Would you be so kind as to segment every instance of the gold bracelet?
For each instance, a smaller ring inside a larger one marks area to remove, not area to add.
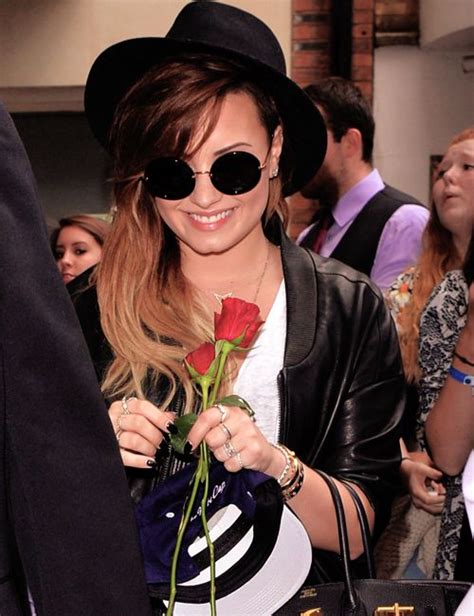
[[[282,489],[282,495],[285,502],[291,499],[297,495],[301,488],[303,484],[304,478],[304,467],[301,461],[296,457],[297,463],[297,469],[293,478],[290,485]]]
[[[281,474],[277,479],[278,484],[283,488],[292,481],[293,475],[296,470],[296,457],[295,453],[284,445],[278,443],[273,445],[275,448],[282,452],[285,458],[285,466]],[[288,475],[293,468],[293,472],[288,480],[286,480]]]
[[[291,465],[290,450],[281,444],[277,443],[278,444],[272,444],[273,447],[280,451],[283,455],[285,459],[285,465],[281,473],[277,479],[278,485],[282,486],[286,477],[291,469]]]

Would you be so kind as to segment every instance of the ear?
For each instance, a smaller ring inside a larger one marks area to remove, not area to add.
[[[283,144],[283,131],[281,125],[278,125],[274,132],[270,151],[269,162],[269,173],[270,177],[276,177],[278,174],[279,164],[279,160],[281,155]]]
[[[344,152],[348,157],[352,157],[357,156],[362,157],[363,145],[361,132],[355,128],[349,128],[341,140],[343,147]]]

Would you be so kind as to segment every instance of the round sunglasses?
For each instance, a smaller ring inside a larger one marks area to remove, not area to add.
[[[163,157],[152,160],[146,167],[142,180],[150,194],[154,197],[169,200],[176,200],[185,198],[192,194],[195,187],[195,179],[197,175],[208,175],[215,188],[222,193],[228,195],[239,195],[248,192],[257,186],[261,177],[261,171],[266,167],[269,150],[262,165],[254,154],[243,151],[233,151],[225,154],[216,159],[208,171],[195,171],[183,160],[170,157]]]

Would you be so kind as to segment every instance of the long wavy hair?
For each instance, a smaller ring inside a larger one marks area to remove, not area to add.
[[[178,382],[183,383],[187,410],[193,404],[194,392],[182,361],[187,353],[206,340],[210,340],[212,331],[212,315],[193,286],[186,280],[181,271],[179,245],[174,235],[161,219],[153,198],[149,195],[140,179],[146,164],[154,158],[162,155],[180,158],[193,155],[207,139],[216,125],[224,98],[229,93],[247,93],[254,100],[270,143],[275,130],[281,123],[275,104],[252,80],[243,67],[233,62],[200,55],[182,57],[153,69],[134,85],[117,107],[110,138],[114,161],[114,222],[97,271],[97,289],[103,330],[113,350],[114,358],[107,370],[102,385],[103,392],[110,397],[134,394],[141,397],[146,395],[148,386],[163,385],[163,376],[167,384],[166,394],[161,404],[166,407],[175,395]],[[262,225],[276,211],[286,223],[286,204],[282,196],[282,183],[288,181],[289,163],[280,166],[280,175],[269,182],[269,195]]]
[[[419,325],[421,313],[434,287],[440,282],[447,272],[461,267],[465,256],[459,254],[454,244],[452,234],[442,225],[435,207],[432,202],[430,216],[422,238],[422,251],[415,269],[415,276],[411,298],[401,311],[398,320],[400,345],[405,374],[408,382],[417,383],[420,377],[420,370],[418,360]],[[456,135],[451,141],[447,149],[466,140],[474,139],[474,126],[466,129]]]

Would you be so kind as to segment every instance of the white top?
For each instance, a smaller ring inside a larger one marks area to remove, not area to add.
[[[474,535],[474,451],[472,451],[464,470],[463,477],[463,491],[465,503],[471,529]],[[468,593],[456,611],[455,616],[473,616],[474,612],[474,585]]]
[[[234,384],[234,393],[245,399],[255,412],[256,424],[266,438],[272,443],[278,442],[280,423],[280,400],[277,382],[277,377],[283,366],[286,337],[286,294],[284,281],[282,281],[274,302],[256,341],[241,366],[236,380]]]

